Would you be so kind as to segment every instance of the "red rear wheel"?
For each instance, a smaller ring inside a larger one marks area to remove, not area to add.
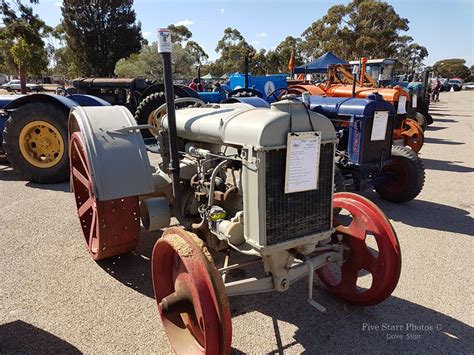
[[[395,233],[388,219],[377,206],[365,198],[355,194],[343,192],[345,193],[335,193],[333,203],[334,209],[339,209],[350,214],[349,223],[343,223],[344,216],[336,215],[333,222],[337,230],[333,236],[333,242],[338,242],[337,235],[342,236],[342,241],[348,248],[344,263],[340,266],[329,264],[317,270],[317,274],[330,292],[346,302],[357,305],[366,306],[377,304],[386,299],[394,290],[398,282],[401,269],[401,257],[399,244]],[[367,282],[367,277],[370,273],[371,281]]]
[[[169,228],[157,242],[154,247],[152,259],[152,273],[154,292],[163,326],[173,349],[179,354],[229,354],[231,344],[231,316],[223,281],[215,267],[207,250],[196,236],[178,228]]]
[[[76,131],[71,137],[70,142],[71,182],[76,202],[77,210],[85,240],[87,249],[94,261],[129,252],[136,248],[139,237],[139,203],[138,196],[128,197],[105,201],[100,201],[95,195],[93,189],[93,181],[89,162],[81,133]]]

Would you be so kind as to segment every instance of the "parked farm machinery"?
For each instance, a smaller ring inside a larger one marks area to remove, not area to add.
[[[26,180],[39,183],[54,183],[66,180],[69,175],[69,168],[67,134],[67,125],[69,112],[72,107],[83,106],[121,105],[126,107],[135,114],[135,120],[140,124],[153,124],[153,111],[165,102],[164,93],[164,87],[162,83],[151,83],[139,78],[134,79],[124,78],[91,78],[73,80],[74,88],[62,91],[63,95],[35,94],[23,96],[4,95],[0,97],[0,157],[4,156],[15,170]],[[174,90],[177,97],[198,97],[197,93],[183,85],[175,85]],[[153,137],[149,131],[142,131],[145,139]]]
[[[301,94],[308,91],[311,95],[316,95],[332,97],[350,98],[354,97],[359,98],[365,98],[375,93],[382,95],[384,99],[396,107],[397,113],[393,127],[393,141],[395,145],[408,146],[416,152],[420,151],[424,142],[424,135],[423,130],[419,123],[413,119],[407,118],[407,107],[409,107],[409,95],[401,87],[387,88],[371,88],[342,84],[333,84],[326,82],[315,85],[303,83],[290,86],[284,93]]]
[[[393,141],[392,137],[393,125],[396,121],[396,112],[394,106],[382,99],[381,95],[375,93],[370,95],[366,99],[313,96],[308,97],[310,109],[326,116],[331,120],[338,134],[339,139],[336,152],[336,163],[344,183],[344,188],[359,191],[368,187],[374,188],[381,197],[390,201],[399,203],[413,200],[421,191],[424,184],[424,170],[423,163],[416,153],[409,148],[398,145],[392,145]]]
[[[159,49],[163,52],[167,104],[156,111],[154,117],[161,122],[155,125],[138,125],[125,107],[74,107],[71,112],[69,127],[70,141],[71,179],[81,226],[90,255],[97,260],[132,251],[138,242],[140,223],[148,230],[166,229],[154,247],[151,261],[153,284],[159,314],[171,345],[177,353],[229,354],[231,349],[232,326],[228,297],[270,291],[284,292],[298,280],[308,277],[308,302],[319,310],[326,309],[313,299],[313,282],[315,273],[331,293],[346,302],[362,306],[374,305],[386,299],[397,286],[401,265],[400,248],[393,227],[378,207],[363,197],[347,192],[334,194],[333,186],[336,133],[330,120],[321,114],[309,111],[304,104],[295,100],[285,100],[272,104],[271,109],[259,108],[243,103],[206,105],[196,98],[175,100],[171,78],[171,61],[168,49],[169,32],[165,30],[160,33]],[[152,171],[139,129],[152,130],[161,147],[162,163]],[[223,265],[218,267],[214,263],[210,250],[225,253]],[[358,278],[365,273],[372,274],[372,282],[359,289]],[[245,264],[230,261],[234,254],[244,254],[253,259]],[[243,268],[252,274],[242,278],[230,271]],[[180,227],[169,227],[171,215],[179,221]],[[375,245],[369,246],[368,239],[375,239]]]
[[[0,155],[5,155],[13,168],[26,180],[41,183],[51,183],[63,181],[69,177],[69,162],[67,150],[68,144],[67,124],[70,108],[78,106],[102,106],[110,104],[99,98],[86,95],[70,95],[66,97],[59,95],[34,94],[22,96],[14,96],[10,95],[0,96],[0,151]]]

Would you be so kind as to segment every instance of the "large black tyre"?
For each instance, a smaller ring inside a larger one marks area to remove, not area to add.
[[[56,183],[68,179],[69,175],[69,160],[67,146],[67,134],[68,111],[52,104],[39,102],[32,102],[20,107],[14,111],[6,122],[3,134],[3,146],[8,160],[13,168],[26,180],[38,183]],[[54,144],[59,147],[57,151],[51,151],[52,157],[48,167],[41,167],[43,163],[40,158],[35,158],[33,153],[28,156],[29,149],[27,144],[39,143],[48,144],[47,140],[40,140],[43,138],[38,134],[39,140],[34,142],[24,139],[25,132],[30,125],[33,131],[35,126],[47,127],[42,129],[46,130],[48,134],[47,138],[50,140],[54,139]],[[36,166],[32,164],[35,162]]]
[[[414,110],[410,110],[408,113],[407,117],[412,119],[418,122],[424,132],[426,130],[428,123],[428,121],[424,114],[423,114],[420,112]]]
[[[390,180],[379,184],[375,186],[376,192],[385,200],[397,203],[403,203],[414,199],[421,191],[424,185],[425,178],[425,174],[423,162],[416,153],[409,148],[402,146],[392,146],[392,158],[391,163],[383,167],[381,174],[390,176]]]
[[[135,115],[135,119],[138,124],[150,124],[149,120],[154,110],[158,109],[162,105],[166,102],[165,97],[163,92],[156,92],[149,95],[142,100],[136,110]],[[148,130],[140,130],[144,139],[153,137],[152,133]]]

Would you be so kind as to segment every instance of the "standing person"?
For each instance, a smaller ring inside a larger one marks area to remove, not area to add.
[[[432,84],[433,89],[432,100],[434,102],[439,102],[439,95],[441,87],[441,82],[438,75]]]
[[[213,84],[212,91],[215,92],[220,92],[221,90],[221,84],[217,81]]]
[[[193,80],[188,86],[197,92],[203,91],[203,88],[201,83],[200,85],[198,78],[194,78]]]

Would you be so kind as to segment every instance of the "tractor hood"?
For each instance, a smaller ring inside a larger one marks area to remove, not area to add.
[[[330,118],[335,118],[340,115],[343,116],[358,116],[367,117],[374,116],[376,111],[388,111],[390,116],[396,113],[393,105],[383,99],[381,95],[373,93],[365,99],[353,98],[327,97],[317,96],[310,96],[310,109],[315,112],[322,114]]]
[[[306,110],[305,106],[299,101],[284,100],[271,105],[271,108],[257,108],[247,104],[240,103],[215,105],[210,107],[180,109],[176,111],[176,123],[178,136],[188,140],[222,144],[229,144],[243,146],[264,147],[287,146],[287,135],[290,131],[295,132],[305,132],[314,130],[321,132],[322,140],[332,140],[336,138],[335,131],[330,120],[323,115]],[[162,119],[162,126],[166,129],[168,128],[167,115]]]

